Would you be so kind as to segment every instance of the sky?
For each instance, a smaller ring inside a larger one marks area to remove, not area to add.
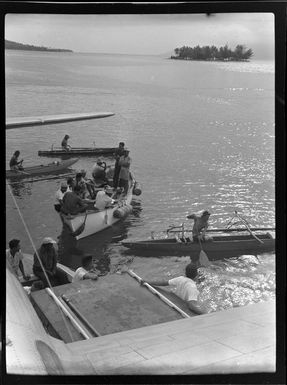
[[[223,46],[227,44],[233,50],[237,44],[243,44],[254,51],[254,59],[274,59],[274,17],[272,13],[223,13],[221,14],[213,14],[208,17],[204,14],[166,14],[110,15],[25,14],[6,14],[5,19],[5,39],[27,44],[58,48],[70,49],[76,52],[99,53],[143,54],[150,55],[172,54],[176,48],[186,45],[190,47],[208,45]]]

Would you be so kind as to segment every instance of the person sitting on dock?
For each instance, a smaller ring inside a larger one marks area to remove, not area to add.
[[[125,144],[124,142],[120,142],[118,147],[115,152],[114,157],[115,155],[115,162],[113,180],[113,187],[116,189],[118,186],[120,169],[119,162],[120,158],[124,155],[125,148]]]
[[[49,237],[45,237],[42,242],[40,247],[34,254],[33,272],[43,283],[45,288],[49,286],[49,279],[51,286],[54,286],[66,283],[68,283],[68,280],[66,274],[57,269],[57,254],[53,244],[57,244],[53,239]],[[43,272],[43,267],[45,272]],[[47,281],[46,274],[48,278]]]
[[[81,280],[88,279],[97,280],[98,278],[98,274],[92,271],[93,269],[93,259],[92,255],[86,255],[82,260],[81,267],[78,268],[75,272],[75,274],[72,280],[73,283]]]
[[[105,184],[107,183],[106,172],[106,163],[100,160],[98,160],[92,169],[92,176],[94,180],[94,182],[97,187],[101,187]]]
[[[185,269],[185,276],[180,276],[169,280],[157,281],[142,281],[142,285],[145,282],[152,286],[169,286],[172,292],[187,303],[189,309],[198,314],[203,314],[207,311],[200,305],[198,301],[198,297],[199,293],[197,289],[196,283],[195,281],[198,275],[198,271],[197,267],[193,263],[189,263]]]
[[[23,159],[19,161],[20,151],[16,150],[10,160],[9,164],[10,170],[20,171],[24,169],[22,165]]]
[[[105,185],[103,190],[98,191],[97,196],[96,194],[96,199],[94,207],[98,209],[99,210],[103,210],[107,208],[112,206],[115,201],[108,195],[108,190],[109,186],[107,185]]]
[[[131,158],[129,156],[129,150],[125,150],[124,153],[123,157],[122,155],[119,161],[120,170],[119,175],[119,187],[123,188],[123,191],[125,195],[127,194],[129,186],[129,171],[131,162]]]
[[[67,188],[68,188],[67,184],[63,182],[60,187],[56,192],[55,197],[55,201],[54,206],[55,210],[59,213],[61,210],[62,205],[63,201],[63,198],[66,192],[67,192]]]
[[[61,210],[61,212],[67,215],[67,214],[76,215],[80,213],[85,212],[88,207],[88,203],[83,199],[79,196],[81,192],[81,187],[77,185],[76,184],[73,191],[67,191],[64,196],[63,199],[63,204]]]
[[[68,143],[68,139],[70,138],[69,135],[66,134],[63,139],[61,143],[61,146],[63,150],[67,151],[71,150],[71,146]]]
[[[200,216],[196,214],[192,214],[187,216],[188,219],[193,219],[194,223],[192,231],[193,239],[194,242],[198,242],[200,240],[205,240],[205,234],[208,227],[208,222],[210,215],[209,211],[205,210]]]
[[[12,268],[13,272],[19,280],[19,270],[20,270],[23,276],[24,280],[29,280],[30,276],[25,274],[23,262],[22,263],[23,257],[23,253],[22,255],[20,244],[20,240],[16,239],[12,239],[9,243],[9,249],[6,250],[6,261],[11,268]]]

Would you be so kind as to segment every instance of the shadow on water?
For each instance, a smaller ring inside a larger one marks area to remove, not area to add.
[[[14,196],[16,196],[20,198],[25,195],[32,195],[32,188],[31,183],[27,183],[20,181],[16,181],[12,179],[6,183],[8,183]]]
[[[77,268],[81,265],[81,261],[84,255],[92,254],[97,269],[103,273],[109,271],[110,259],[112,255],[119,256],[118,249],[118,245],[120,241],[126,238],[129,225],[129,223],[120,221],[111,227],[101,232],[77,241],[71,234],[68,227],[64,225],[61,233],[58,239],[58,248],[59,262],[73,269]]]

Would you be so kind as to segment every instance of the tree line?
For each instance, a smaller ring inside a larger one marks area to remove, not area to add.
[[[227,44],[225,46],[217,48],[216,46],[205,46],[201,47],[198,45],[194,47],[183,46],[183,47],[174,49],[175,56],[171,56],[171,59],[198,60],[206,60],[241,61],[245,61],[249,59],[254,55],[252,49],[248,49],[243,45],[237,45],[234,50],[230,49]]]
[[[6,40],[5,41],[5,49],[22,50],[39,51],[58,52],[74,52],[71,50],[65,49],[49,48],[42,46],[37,46],[19,43],[17,42]]]

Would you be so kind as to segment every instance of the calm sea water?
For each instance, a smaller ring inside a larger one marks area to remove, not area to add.
[[[37,247],[44,236],[50,236],[58,240],[60,260],[73,268],[79,267],[83,253],[92,252],[100,262],[100,269],[113,273],[120,264],[127,263],[144,278],[168,278],[182,273],[188,257],[146,258],[126,255],[120,241],[126,238],[145,238],[150,236],[150,232],[164,230],[171,224],[190,223],[185,218],[188,213],[204,209],[211,210],[210,223],[212,227],[222,227],[231,219],[236,209],[253,226],[275,226],[274,84],[274,62],[220,63],[173,61],[163,57],[6,51],[6,112],[8,117],[101,111],[113,111],[115,116],[103,119],[6,131],[6,168],[13,152],[18,148],[27,165],[50,163],[51,158],[38,158],[37,151],[59,145],[63,135],[69,133],[71,146],[117,146],[119,141],[124,141],[131,152],[133,174],[141,184],[143,192],[134,202],[134,213],[123,222],[108,230],[77,242],[62,229],[62,224],[53,207],[54,195],[60,184],[60,180],[13,184],[12,190],[25,222],[25,228],[7,188],[6,211],[7,242],[13,237],[21,238],[22,250],[32,254],[33,248],[27,229]],[[202,269],[205,280],[200,286],[201,298],[211,311],[275,297],[275,256],[268,254],[257,259],[251,256],[244,256],[233,260],[216,262],[216,268]],[[81,158],[74,166],[76,170],[85,168],[89,174],[96,158]]]

